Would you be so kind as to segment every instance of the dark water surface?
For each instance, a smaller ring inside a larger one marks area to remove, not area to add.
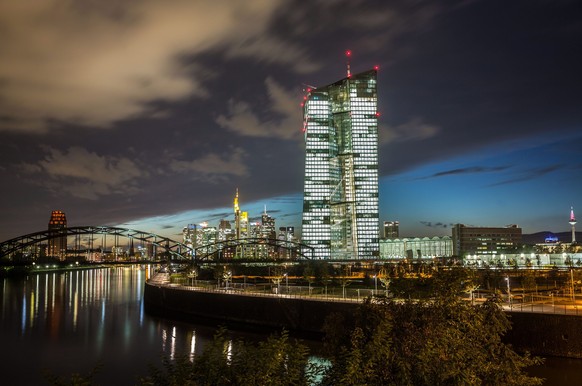
[[[68,378],[73,373],[88,374],[96,365],[102,365],[94,383],[102,385],[130,385],[139,384],[138,378],[147,374],[148,363],[160,367],[161,358],[184,354],[193,356],[201,352],[205,344],[212,339],[214,328],[206,326],[188,324],[152,317],[144,313],[142,298],[144,283],[149,274],[148,267],[135,267],[83,270],[61,273],[44,273],[21,278],[0,279],[0,385],[38,385],[49,384],[43,373],[48,372]],[[531,374],[547,378],[545,385],[582,385],[582,360],[548,358],[545,365],[532,369]]]
[[[135,267],[83,270],[71,272],[31,275],[25,278],[0,279],[0,385],[30,385],[49,384],[43,373],[49,370],[52,374],[69,377],[73,373],[87,374],[97,365],[103,365],[95,379],[100,385],[129,385],[138,384],[138,378],[147,374],[147,364],[154,364],[159,367],[163,356],[171,357],[178,353],[193,355],[201,351],[205,343],[211,339],[215,329],[154,318],[144,313],[142,298],[145,279],[149,272],[145,267]]]

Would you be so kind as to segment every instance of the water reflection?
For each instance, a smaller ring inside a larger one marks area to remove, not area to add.
[[[125,267],[121,268],[81,270],[61,273],[45,273],[22,278],[0,279],[0,340],[6,349],[0,350],[0,362],[3,366],[2,384],[43,384],[42,369],[49,369],[53,374],[68,375],[75,373],[88,373],[99,363],[104,364],[97,381],[102,384],[136,384],[139,376],[147,375],[147,364],[160,365],[162,356],[188,355],[191,359],[202,351],[205,344],[212,339],[214,328],[201,326],[195,329],[190,325],[151,317],[145,313],[142,300],[144,283],[150,272],[150,267]]]

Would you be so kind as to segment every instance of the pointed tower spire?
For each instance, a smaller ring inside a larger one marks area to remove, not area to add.
[[[238,188],[236,188],[236,192],[234,200],[234,212],[236,213],[240,211],[238,200],[239,195],[238,190]]]
[[[264,206],[264,215],[267,215],[266,203]]]
[[[234,207],[235,229],[236,239],[240,239],[240,220],[241,214],[238,200],[239,196],[238,188],[236,188],[236,192],[234,200]]]

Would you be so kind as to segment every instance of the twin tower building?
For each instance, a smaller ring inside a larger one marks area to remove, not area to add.
[[[313,258],[337,260],[354,259],[373,259],[379,256],[378,151],[377,69],[351,75],[348,68],[347,77],[327,86],[308,89],[303,106],[303,129],[306,147],[304,193],[302,228],[302,242],[313,248]]]

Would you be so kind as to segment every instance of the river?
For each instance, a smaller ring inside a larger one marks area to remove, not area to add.
[[[139,377],[148,374],[148,365],[160,366],[161,358],[184,354],[193,356],[201,352],[214,333],[213,327],[183,323],[150,316],[144,312],[142,299],[144,283],[149,274],[148,267],[135,266],[35,274],[26,277],[0,279],[0,384],[5,385],[36,385],[49,384],[46,373],[70,379],[72,373],[87,374],[100,365],[99,371],[94,379],[96,384],[109,385],[130,385],[139,384]],[[582,360],[549,358],[544,365],[531,370],[532,374],[546,377],[545,385],[582,385]]]

